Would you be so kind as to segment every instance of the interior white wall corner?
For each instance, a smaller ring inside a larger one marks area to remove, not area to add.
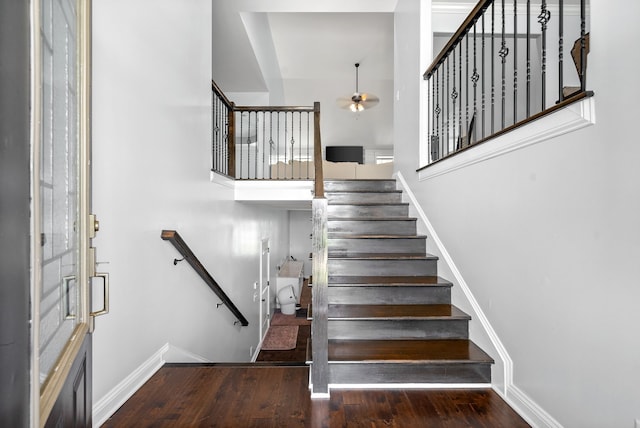
[[[269,92],[269,105],[284,105],[284,89],[282,77],[274,44],[268,17],[266,13],[257,13],[241,12],[240,15],[264,79],[267,85]]]

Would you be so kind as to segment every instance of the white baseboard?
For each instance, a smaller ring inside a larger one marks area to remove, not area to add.
[[[99,427],[120,407],[154,374],[164,365],[164,354],[169,350],[169,344],[167,343],[118,384],[102,398],[93,405],[93,427]]]
[[[110,391],[93,405],[93,426],[98,427],[105,423],[133,394],[167,362],[208,362],[210,361],[198,355],[171,345],[168,343],[164,345],[129,375],[119,383]]]
[[[457,283],[463,291],[502,361],[504,369],[504,391],[495,385],[491,386],[515,411],[533,427],[556,428],[562,428],[562,425],[519,388],[513,382],[513,363],[506,349],[476,300],[453,260],[441,241],[420,205],[401,173],[397,172],[396,177],[399,184],[428,231],[429,238],[433,241],[440,252],[443,260],[448,265]]]
[[[503,368],[504,383],[506,388],[512,383],[513,370],[512,365],[512,361],[507,351],[483,311],[458,268],[442,242],[436,232],[414,194],[409,187],[401,172],[396,172],[396,178],[404,193],[410,201],[410,205],[415,209],[420,219],[427,229],[429,238],[436,246],[440,252],[442,259],[447,265],[451,271],[454,278],[454,282],[460,287],[490,340],[499,355]]]
[[[512,383],[508,389],[508,393],[506,397],[499,390],[494,389],[515,411],[533,427],[540,428],[563,428],[563,426],[527,395]]]
[[[191,352],[172,345],[167,343],[168,348],[163,357],[166,363],[206,363],[211,362],[210,360],[197,354]]]

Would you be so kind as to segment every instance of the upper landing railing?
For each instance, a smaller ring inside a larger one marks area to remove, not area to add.
[[[586,0],[568,5],[563,0],[543,1],[534,4],[531,0],[481,0],[440,52],[423,76],[428,82],[428,102],[429,164],[527,123],[566,105],[591,95],[586,86],[589,37]],[[436,34],[434,44],[439,42]]]
[[[213,121],[212,166],[213,171],[241,180],[260,180],[264,179],[279,180],[290,179],[313,180],[315,176],[315,168],[320,162],[314,162],[314,148],[320,142],[320,128],[314,125],[319,119],[320,105],[317,101],[314,106],[300,107],[283,107],[269,106],[265,107],[237,106],[227,98],[220,88],[212,80],[213,102]]]

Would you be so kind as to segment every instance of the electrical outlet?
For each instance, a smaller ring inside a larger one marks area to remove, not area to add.
[[[254,282],[253,285],[253,289],[256,290],[258,286],[258,282]]]

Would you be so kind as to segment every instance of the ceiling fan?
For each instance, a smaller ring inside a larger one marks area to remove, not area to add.
[[[363,93],[359,93],[358,78],[358,71],[360,64],[356,62],[355,66],[356,72],[356,91],[349,97],[343,97],[338,99],[337,102],[340,107],[345,109],[349,109],[353,112],[358,112],[372,108],[379,103],[379,98],[373,94]]]

